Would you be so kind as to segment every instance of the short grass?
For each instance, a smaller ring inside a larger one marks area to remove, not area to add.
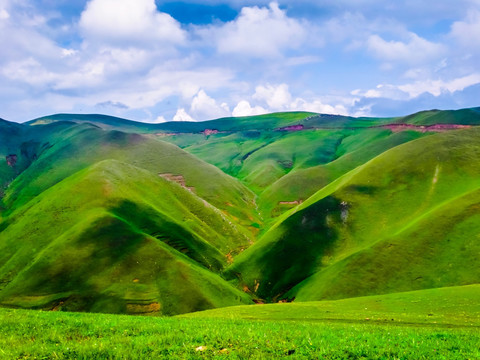
[[[7,226],[0,234],[0,302],[21,307],[51,308],[61,306],[71,310],[107,312],[158,312],[171,315],[189,311],[250,302],[247,295],[232,287],[215,273],[226,264],[226,254],[246,244],[247,239],[219,212],[185,189],[145,170],[113,160],[105,160],[77,173],[48,189],[10,216]]]
[[[480,326],[478,295],[480,287],[454,288],[330,302],[241,306],[189,314],[174,318],[162,318],[131,316],[49,312],[5,309],[0,309],[0,358],[37,359],[142,359],[163,358],[202,359],[209,358],[250,359],[282,358],[303,359],[476,359],[480,357]]]
[[[474,260],[479,248],[476,238],[479,230],[478,213],[479,196],[478,185],[480,148],[478,144],[480,131],[476,128],[433,135],[410,141],[386,151],[330,183],[300,205],[278,217],[278,221],[252,246],[238,256],[228,272],[232,277],[238,274],[240,282],[263,299],[274,301],[288,292],[287,297],[301,296],[303,301],[341,298],[475,283],[479,273]],[[302,293],[301,288],[307,284],[309,289]],[[305,282],[290,290],[301,281],[308,278]]]
[[[451,124],[476,125],[480,124],[480,114],[477,108],[470,108],[472,109],[449,110],[442,111],[438,110],[422,111],[414,114],[399,118],[394,122],[401,123],[407,123],[417,125]]]
[[[219,318],[252,320],[301,321],[321,321],[330,320],[356,322],[371,321],[369,322],[410,325],[419,325],[461,327],[480,326],[480,285],[474,285],[449,287],[353,298],[346,299],[309,302],[299,302],[270,304],[249,306],[234,306],[181,315],[179,317],[198,318]]]

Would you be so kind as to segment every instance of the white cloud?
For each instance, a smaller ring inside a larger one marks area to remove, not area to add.
[[[91,0],[87,5],[85,10],[82,12],[79,25],[86,37],[95,42],[101,40],[125,45],[126,43],[135,44],[141,43],[153,46],[152,41],[157,41],[167,43],[180,43],[184,42],[186,36],[185,32],[181,29],[180,24],[168,14],[157,11],[155,0]]]
[[[236,106],[233,110],[232,112],[232,116],[236,117],[249,116],[259,115],[268,113],[268,111],[263,108],[259,106],[256,106],[252,107],[248,101],[244,100],[241,100]]]
[[[44,68],[38,61],[33,58],[29,58],[23,61],[13,62],[9,63],[1,69],[1,73],[7,78],[20,81],[31,85],[44,87],[58,80],[58,76]]]
[[[320,62],[322,59],[321,57],[313,55],[308,55],[304,56],[301,56],[293,57],[286,59],[284,63],[285,63],[286,66],[298,66]]]
[[[162,123],[167,122],[167,121],[164,116],[158,116],[154,122],[155,123]]]
[[[269,84],[265,85],[261,85],[257,86],[253,99],[265,102],[271,110],[278,111],[283,110],[289,108],[291,100],[291,95],[288,88],[288,84],[282,84],[275,86]]]
[[[291,110],[303,111],[320,113],[325,114],[344,115],[348,115],[348,111],[344,105],[335,105],[333,106],[328,104],[324,104],[321,100],[314,100],[310,102],[305,100],[301,98],[297,98],[291,105]]]
[[[446,93],[453,93],[458,91],[462,91],[468,87],[478,84],[480,84],[480,72],[466,76],[457,78],[447,81],[439,79],[427,79],[401,85],[381,84],[374,89],[371,89],[366,91],[356,90],[352,92],[352,95],[359,96],[370,99],[375,98],[384,98],[405,101],[415,98],[425,93],[428,93],[436,97]]]
[[[440,44],[433,43],[420,37],[414,33],[409,33],[407,42],[397,41],[387,41],[378,35],[372,35],[368,38],[367,43],[368,50],[372,52],[376,57],[382,60],[392,62],[402,62],[410,64],[420,63],[429,61],[440,56],[444,53],[444,47]]]
[[[256,115],[273,112],[290,111],[301,111],[314,112],[328,114],[335,114],[348,115],[347,105],[350,106],[354,103],[352,98],[336,97],[331,97],[327,102],[334,102],[338,104],[333,105],[325,102],[324,99],[316,98],[305,99],[299,96],[293,100],[287,84],[283,84],[275,85],[267,84],[257,86],[254,95],[250,98],[255,102],[259,102],[266,105],[265,107],[259,105],[253,106],[246,100],[240,101],[233,111],[233,116],[245,116]]]
[[[351,92],[352,95],[357,96],[369,99],[381,98],[385,98],[399,100],[405,100],[409,99],[409,95],[402,90],[400,90],[398,86],[393,85],[389,84],[378,84],[375,89],[370,89],[365,91],[358,89]]]
[[[478,49],[480,42],[480,11],[475,9],[471,9],[468,13],[466,20],[454,22],[451,28],[451,36],[459,42],[463,46],[471,48],[471,50]]]
[[[175,115],[172,120],[173,121],[195,121],[186,111],[184,108],[179,108],[181,109],[178,109]]]
[[[217,41],[218,52],[227,54],[231,53],[254,57],[275,56],[280,56],[283,50],[297,48],[302,45],[307,35],[307,31],[299,20],[288,17],[284,11],[280,9],[278,3],[273,2],[267,7],[243,7],[238,18],[220,27],[215,27],[210,29],[206,36],[214,36]]]
[[[6,11],[8,10],[2,8],[1,10],[0,8],[0,20],[5,20],[10,18],[10,14]]]
[[[252,99],[266,104],[268,107],[266,108],[268,112],[289,111],[304,111],[331,114],[338,114],[347,115],[348,113],[347,108],[342,104],[332,105],[324,103],[323,101],[317,98],[308,100],[298,97],[293,100],[287,84],[283,83],[284,84],[274,85],[269,84],[257,86]]]
[[[69,57],[74,55],[78,53],[78,51],[73,49],[67,49],[63,48],[61,52],[62,52],[62,57]]]
[[[461,91],[470,86],[475,85],[480,83],[480,73],[477,73],[466,76],[454,79],[449,81],[437,80],[430,80],[415,82],[415,83],[398,86],[399,89],[409,94],[410,97],[413,98],[423,93],[429,93],[435,96],[439,96],[443,93],[448,92],[453,93],[457,91]]]
[[[193,99],[191,105],[190,112],[198,119],[202,120],[206,120],[218,118],[225,117],[230,115],[230,110],[227,103],[217,104],[216,100],[207,95],[205,91],[202,88]]]

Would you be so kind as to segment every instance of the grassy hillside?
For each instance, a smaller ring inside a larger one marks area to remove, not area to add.
[[[393,133],[389,130],[379,129],[368,129],[342,132],[343,136],[335,151],[332,161],[324,164],[308,167],[297,168],[271,184],[261,193],[258,202],[264,216],[269,217],[276,217],[307,199],[319,190],[343,175],[386,151],[399,145],[430,134],[411,131]],[[321,147],[316,151],[322,151]]]
[[[47,150],[35,155],[36,161],[20,176],[14,180],[3,198],[4,206],[10,211],[23,205],[59,181],[99,161],[107,159],[116,159],[149,171],[156,175],[162,175],[169,174],[183,177],[186,186],[191,187],[195,193],[209,202],[228,213],[241,219],[247,225],[253,222],[255,214],[254,210],[255,206],[253,194],[237,180],[225,174],[215,167],[203,162],[173,145],[136,134],[130,134],[117,131],[105,131],[88,124],[80,124],[61,129],[53,134],[50,139],[39,146]]]
[[[55,185],[12,214],[5,230],[0,233],[0,271],[3,275],[0,302],[17,306],[48,308],[59,307],[71,310],[111,312],[156,312],[171,314],[249,301],[247,296],[229,285],[216,274],[226,263],[226,254],[245,244],[247,239],[218,211],[182,187],[135,167],[108,159],[79,172]]]
[[[398,119],[396,122],[417,125],[451,124],[470,125],[480,125],[480,108],[470,108],[472,109],[450,110],[443,111],[437,110],[424,111],[404,117]]]
[[[302,204],[283,216],[256,244],[240,255],[230,269],[230,275],[239,274],[240,281],[259,296],[268,299],[275,299],[296,286],[286,296],[307,300],[348,297],[479,282],[479,277],[474,258],[479,251],[477,242],[471,240],[478,231],[475,209],[480,168],[475,160],[480,154],[478,129],[470,129],[434,135],[415,140],[389,150],[353,170],[325,187]],[[310,276],[303,284],[296,284]]]
[[[474,126],[457,131],[455,125],[478,125],[480,113],[477,108],[452,111],[427,111],[396,119],[360,118],[299,112],[269,114],[251,117],[218,119],[204,122],[145,124],[103,115],[56,114],[23,124],[0,121],[0,302],[8,306],[123,313],[177,314],[203,309],[250,303],[252,299],[273,302],[283,299],[302,301],[347,298],[479,283],[480,273],[475,266],[480,250],[477,235],[480,230],[477,208],[480,201],[479,128]]]
[[[274,321],[305,321],[310,322],[335,320],[340,321],[364,322],[366,321],[379,323],[396,324],[438,325],[477,326],[480,322],[480,304],[478,300],[480,293],[480,285],[469,285],[471,286],[450,287],[382,295],[355,298],[331,301],[301,302],[273,304],[267,304],[259,306],[236,306],[204,311],[181,315],[182,318],[235,319]]]

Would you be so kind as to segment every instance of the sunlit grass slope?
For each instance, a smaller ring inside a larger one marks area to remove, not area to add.
[[[190,359],[231,358],[265,359],[269,358],[320,359],[479,359],[480,353],[478,345],[480,341],[478,300],[479,292],[478,286],[469,286],[336,301],[231,307],[194,313],[172,318],[160,318],[98,314],[63,313],[4,309],[0,309],[0,356],[7,358],[70,358],[75,359],[136,358],[141,359],[164,358],[186,358]]]
[[[254,199],[253,193],[249,190],[236,179],[225,174],[217,168],[200,160],[171,144],[159,141],[137,134],[132,134],[116,131],[105,131],[88,124],[80,124],[61,129],[53,134],[47,142],[39,143],[41,148],[45,148],[37,157],[36,161],[14,180],[2,200],[8,213],[30,201],[42,192],[70,175],[95,163],[107,159],[116,159],[149,171],[158,176],[167,174],[183,177],[186,186],[192,187],[194,192],[207,201],[225,212],[240,219],[241,224],[248,225],[255,222]]]
[[[49,308],[58,307],[67,310],[86,311],[173,314],[208,308],[249,302],[248,296],[232,287],[215,273],[226,265],[226,254],[245,245],[247,239],[224,215],[187,190],[142,169],[113,160],[105,160],[69,177],[40,194],[33,200],[10,215],[7,226],[0,234],[0,271],[2,275],[0,300],[3,304],[27,307]]]
[[[336,179],[384,152],[399,145],[427,135],[419,132],[409,131],[394,133],[388,130],[380,129],[367,129],[363,130],[347,131],[342,132],[343,136],[341,142],[337,145],[333,160],[327,163],[306,167],[300,167],[293,170],[267,187],[260,195],[258,201],[261,210],[265,217],[276,217],[295,206],[299,202],[304,201],[320,189]],[[316,151],[322,151],[323,147],[319,147]]]
[[[480,125],[480,108],[470,108],[472,109],[449,110],[439,111],[441,110],[436,110],[424,111],[396,119],[396,122],[417,125],[451,124],[470,125]]]
[[[256,306],[236,306],[179,315],[183,318],[211,318],[280,321],[319,321],[332,320],[353,321],[405,324],[480,326],[480,285],[450,287],[382,295],[336,300],[271,304],[267,304]]]
[[[325,298],[339,298],[436,287],[476,283],[480,277],[476,258],[480,250],[480,243],[475,240],[479,230],[478,214],[475,209],[480,200],[478,196],[480,166],[477,160],[480,155],[480,131],[476,128],[434,135],[412,141],[387,151],[332,182],[295,209],[290,215],[286,214],[254,245],[240,255],[230,269],[231,276],[238,274],[241,282],[260,297],[273,300],[282,295],[299,300],[313,300]]]

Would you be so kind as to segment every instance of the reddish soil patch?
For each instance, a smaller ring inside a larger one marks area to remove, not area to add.
[[[471,125],[446,124],[423,125],[401,124],[390,124],[384,125],[379,127],[389,129],[394,132],[398,132],[402,131],[409,130],[424,132],[442,132],[452,130],[460,129],[471,128]]]
[[[220,132],[216,129],[205,129],[203,132],[204,135],[207,136],[214,134],[218,134]]]
[[[183,176],[181,175],[176,175],[169,173],[165,173],[163,174],[159,174],[159,176],[169,181],[175,182],[179,184],[181,186],[194,193],[195,192],[195,188],[186,186],[186,182]]]
[[[18,158],[16,154],[9,154],[11,155],[7,155],[6,158],[7,165],[11,167],[15,166],[16,162],[17,162]]]
[[[297,200],[293,201],[281,201],[277,204],[282,205],[298,205],[304,202],[302,201],[304,200]]]
[[[299,131],[304,129],[304,126],[301,124],[297,124],[299,125],[294,125],[278,128],[277,127],[276,131]]]

